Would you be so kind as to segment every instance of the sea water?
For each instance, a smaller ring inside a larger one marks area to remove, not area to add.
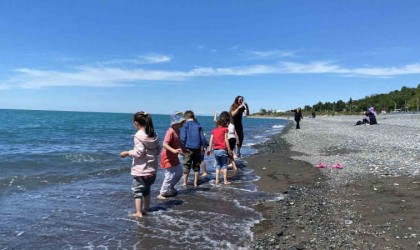
[[[243,118],[245,136],[242,159],[237,161],[240,172],[229,171],[230,186],[214,186],[214,159],[211,155],[205,158],[209,174],[197,188],[181,186],[182,180],[178,185],[179,195],[164,201],[156,200],[163,178],[163,171],[159,169],[151,195],[152,211],[139,220],[129,216],[134,210],[134,202],[130,188],[132,179],[130,175],[131,160],[119,158],[119,152],[132,149],[134,129],[131,114],[11,110],[0,110],[0,249],[196,249],[235,249],[247,246],[252,239],[251,227],[262,219],[252,206],[261,201],[281,199],[281,195],[259,192],[254,184],[259,177],[254,174],[251,166],[246,166],[246,157],[257,152],[250,146],[266,141],[273,135],[282,131],[288,121],[276,119],[257,119]],[[153,121],[161,143],[169,124],[169,115],[153,115]],[[213,117],[200,115],[198,119],[206,133],[208,140],[214,126]]]

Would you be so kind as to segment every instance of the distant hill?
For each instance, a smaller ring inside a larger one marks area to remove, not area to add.
[[[386,94],[373,94],[362,99],[354,100],[351,97],[348,101],[338,100],[335,102],[319,102],[313,105],[305,105],[302,112],[312,112],[314,111],[318,113],[341,113],[345,114],[357,112],[362,112],[373,106],[378,112],[383,111],[387,112],[398,111],[415,111],[419,110],[420,100],[420,83],[416,88],[402,87],[401,90],[396,90]],[[271,110],[262,109],[257,113],[252,115],[269,116],[280,116],[286,114],[283,112],[278,112]]]

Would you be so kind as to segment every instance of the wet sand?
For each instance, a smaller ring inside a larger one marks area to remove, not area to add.
[[[252,229],[254,233],[253,249],[420,249],[420,178],[418,174],[408,175],[401,173],[393,175],[383,175],[367,171],[355,175],[352,171],[334,172],[329,169],[316,169],[313,163],[299,160],[299,158],[311,157],[309,153],[293,151],[299,143],[295,143],[289,138],[302,135],[289,135],[296,132],[291,125],[284,134],[276,136],[264,144],[257,147],[260,153],[247,159],[249,167],[254,169],[256,174],[262,178],[257,183],[259,190],[274,193],[282,193],[286,196],[283,201],[260,203],[254,207],[262,214],[264,219]],[[326,157],[337,154],[352,158],[352,154],[356,154],[357,150],[340,149],[339,153],[327,147],[320,151]],[[312,145],[311,137],[305,137],[305,143]],[[335,143],[339,144],[344,143],[338,139]],[[308,122],[306,126],[314,125]]]

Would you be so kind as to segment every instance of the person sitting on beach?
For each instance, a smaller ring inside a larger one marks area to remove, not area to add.
[[[138,130],[134,137],[134,148],[129,151],[122,151],[119,156],[123,158],[129,156],[133,158],[131,170],[131,175],[133,176],[132,189],[135,201],[136,213],[132,214],[132,216],[141,217],[150,209],[150,193],[151,185],[155,182],[158,162],[157,157],[160,152],[160,147],[157,134],[155,132],[151,116],[145,112],[137,112],[134,116],[134,127]]]
[[[368,121],[369,125],[373,125],[378,124],[376,118],[376,113],[373,106],[371,107],[370,107],[366,113],[367,118],[368,116]]]
[[[218,126],[212,130],[212,134],[210,138],[209,149],[206,154],[211,155],[212,151],[216,161],[215,168],[216,166],[216,175],[215,184],[218,185],[219,181],[219,176],[221,170],[223,173],[224,184],[227,185],[229,184],[227,180],[227,175],[228,155],[233,155],[229,145],[228,136],[227,137],[228,132],[229,116],[224,114],[225,111],[220,114],[218,122]]]
[[[180,111],[170,116],[171,120],[170,124],[171,126],[167,131],[163,143],[163,149],[161,154],[160,163],[160,167],[165,170],[165,176],[160,191],[160,193],[157,198],[160,199],[165,199],[170,196],[175,196],[177,193],[175,186],[182,177],[183,169],[179,159],[177,155],[184,155],[184,150],[182,149],[180,137],[180,129],[185,121],[185,119]]]
[[[205,137],[201,126],[195,118],[193,111],[189,110],[184,113],[186,120],[183,126],[183,130],[181,134],[181,143],[183,147],[187,149],[187,154],[185,155],[184,166],[184,186],[187,186],[187,182],[189,174],[192,168],[194,172],[194,186],[198,186],[198,181],[200,169],[202,150],[208,147],[208,143]]]
[[[290,111],[295,113],[295,117],[294,119],[296,122],[296,129],[300,129],[300,120],[303,119],[302,112],[301,113],[301,108],[299,107],[296,109]]]

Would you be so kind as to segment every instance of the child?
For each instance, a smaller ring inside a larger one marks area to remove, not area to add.
[[[194,186],[198,186],[198,182],[201,160],[201,156],[202,148],[206,148],[208,146],[208,142],[204,136],[201,125],[196,121],[193,111],[188,110],[184,114],[186,121],[183,126],[183,133],[181,133],[181,140],[182,146],[189,152],[185,155],[184,166],[184,186],[188,186],[187,185],[188,176],[192,167],[194,174]]]
[[[131,172],[132,177],[133,175],[132,189],[135,200],[136,213],[131,216],[140,217],[150,209],[150,189],[156,178],[157,165],[158,165],[157,157],[160,151],[158,137],[154,130],[154,128],[151,116],[145,112],[137,112],[134,116],[134,127],[138,130],[134,137],[134,148],[129,151],[122,151],[119,156],[123,158],[129,156],[133,158]],[[144,205],[144,210],[142,210],[142,205]]]
[[[232,116],[228,113],[224,115],[230,116],[227,118],[229,119],[228,132],[228,142],[231,150],[234,152],[235,146],[238,139],[237,132],[236,134],[234,123],[233,125],[233,120]],[[229,167],[231,164],[233,168],[236,172],[238,169],[234,160],[236,156],[233,152],[232,155],[229,156],[229,160],[230,162]]]
[[[171,115],[171,127],[167,131],[163,143],[163,149],[161,155],[160,164],[161,168],[165,169],[165,177],[160,190],[160,193],[157,198],[160,199],[167,199],[167,197],[176,195],[177,193],[175,186],[182,176],[182,166],[179,160],[178,155],[180,154],[184,155],[182,147],[181,149],[180,132],[180,128],[182,127],[185,120],[181,112],[177,112]]]
[[[238,141],[238,136],[235,129],[233,118],[228,112],[228,114],[224,113],[223,115],[228,115],[229,117],[228,134],[228,138],[230,149],[232,150],[232,154],[233,155],[229,156],[229,162],[228,167],[234,167],[232,168],[236,171],[238,170],[236,165],[235,158],[237,158],[237,157],[234,152],[235,146]],[[214,115],[214,119],[213,120],[217,128],[217,114],[215,111]]]
[[[229,145],[227,134],[228,132],[229,116],[228,112],[224,111],[220,115],[217,128],[213,129],[209,144],[210,144],[208,152],[208,156],[214,149],[213,153],[216,161],[216,175],[215,184],[218,185],[219,179],[220,170],[223,172],[224,184],[227,185],[229,184],[227,180],[227,173],[228,155],[233,155]]]

